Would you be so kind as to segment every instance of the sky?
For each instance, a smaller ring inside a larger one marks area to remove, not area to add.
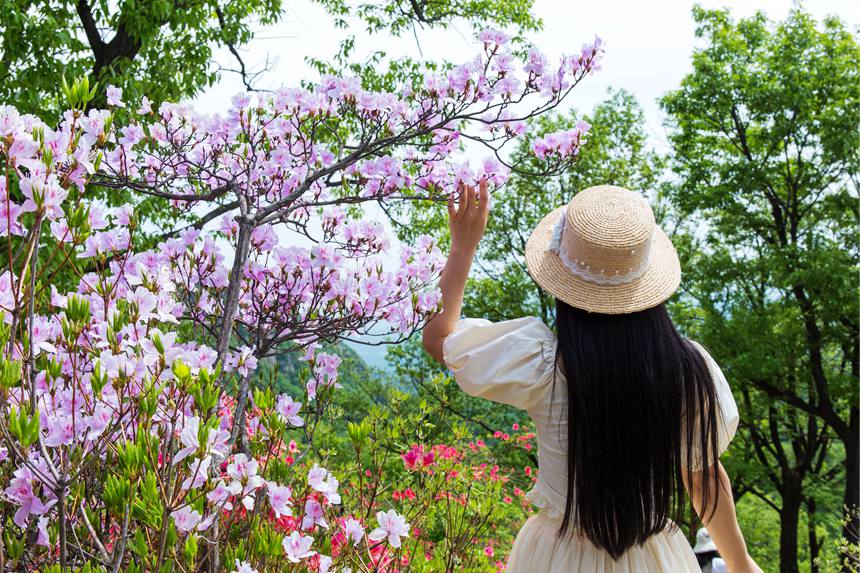
[[[566,53],[577,53],[583,44],[598,35],[605,41],[605,54],[601,71],[585,79],[573,92],[561,109],[571,106],[587,112],[605,98],[608,88],[625,88],[636,96],[643,107],[650,144],[660,152],[668,149],[662,114],[656,101],[665,93],[676,88],[690,69],[691,55],[697,44],[691,12],[694,2],[682,0],[604,0],[597,2],[574,0],[535,0],[534,13],[543,20],[543,30],[530,35],[530,40],[552,60]],[[340,42],[349,32],[336,28],[331,17],[318,5],[310,0],[285,0],[285,16],[276,24],[255,29],[255,40],[239,51],[251,70],[269,68],[254,82],[257,87],[267,89],[298,85],[301,81],[318,79],[318,74],[305,63],[306,56],[330,60],[337,51]],[[456,22],[447,30],[418,30],[401,38],[357,33],[355,58],[362,58],[374,50],[382,50],[393,56],[407,55],[428,60],[462,63],[474,57],[479,48],[467,23]],[[786,0],[702,0],[698,3],[706,8],[729,8],[735,18],[748,17],[760,9],[772,19],[783,19],[796,3]],[[218,83],[197,97],[194,102],[200,111],[214,113],[226,110],[233,95],[244,90],[238,74],[223,73]],[[829,15],[837,15],[856,31],[860,25],[860,1],[816,0],[803,5],[818,21]],[[369,364],[382,367],[385,348],[361,346],[356,349]],[[216,61],[224,67],[233,67],[235,62],[227,50],[215,53]],[[350,32],[363,31],[363,26],[357,21]]]
[[[690,57],[696,44],[691,13],[694,2],[682,0],[603,0],[599,2],[584,2],[580,0],[536,0],[533,11],[544,23],[543,30],[529,36],[536,46],[551,57],[577,52],[583,43],[598,35],[606,41],[603,69],[580,84],[565,104],[587,112],[605,98],[608,87],[625,88],[635,94],[644,108],[651,144],[659,149],[668,146],[657,101],[660,96],[677,87],[690,68]],[[260,70],[268,60],[269,68],[254,85],[269,89],[284,85],[293,87],[303,80],[313,80],[319,76],[304,61],[306,56],[331,58],[348,32],[334,27],[333,20],[321,7],[310,0],[286,0],[284,17],[276,24],[256,29],[256,38],[241,51],[245,64]],[[446,60],[459,63],[471,58],[479,50],[467,24],[455,22],[448,30],[417,30],[416,37],[409,33],[399,38],[357,33],[356,56],[360,58],[377,48],[393,55],[408,55],[433,60]],[[783,19],[795,3],[788,0],[703,0],[698,3],[707,8],[729,8],[736,18],[749,16],[761,9],[772,19]],[[243,90],[238,74],[224,73],[218,83],[195,99],[201,111],[215,112],[227,109],[231,95]],[[847,0],[816,0],[806,2],[803,6],[819,20],[828,15],[836,15],[856,30],[860,24],[860,2]],[[216,61],[231,68],[234,62],[227,50],[216,53]],[[357,21],[352,31],[364,29]]]

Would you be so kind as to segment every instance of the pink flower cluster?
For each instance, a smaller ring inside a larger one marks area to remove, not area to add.
[[[119,88],[107,88],[108,110],[68,109],[56,130],[8,106],[0,108],[0,232],[14,258],[0,272],[0,370],[21,375],[3,377],[0,419],[6,439],[0,462],[10,466],[0,503],[10,505],[18,528],[37,521],[39,543],[48,543],[45,529],[80,473],[109,459],[107,490],[122,492],[122,479],[159,471],[155,492],[179,533],[211,532],[235,515],[254,513],[263,503],[283,527],[285,558],[326,571],[331,561],[314,537],[340,530],[346,540],[365,543],[381,560],[391,557],[379,547],[398,548],[411,529],[405,518],[393,510],[379,511],[370,533],[357,519],[337,520],[331,508],[342,504],[338,477],[290,449],[285,467],[296,474],[287,481],[266,478],[267,457],[250,455],[249,439],[278,456],[290,441],[280,432],[306,428],[338,384],[339,356],[320,350],[322,344],[362,334],[406,338],[440,307],[440,293],[433,285],[443,265],[442,253],[428,236],[394,253],[383,222],[346,216],[346,205],[440,198],[462,183],[503,185],[508,169],[497,152],[505,142],[523,133],[526,119],[553,109],[577,82],[599,66],[600,41],[553,66],[543,54],[531,52],[519,71],[504,34],[490,31],[480,36],[485,51],[474,60],[391,94],[364,90],[357,79],[328,77],[310,89],[287,88],[256,98],[240,93],[224,115],[202,115],[188,105],[164,103],[155,112],[146,98],[128,107]],[[285,394],[258,404],[250,381],[270,356],[289,351],[300,351],[307,366],[304,394],[298,401]],[[134,251],[146,200],[167,201],[189,224],[170,231],[150,250]],[[555,169],[574,158],[588,126],[546,137],[534,144],[536,153]],[[408,470],[431,470],[442,460],[457,461],[463,452],[441,444],[426,450],[418,445],[402,456]],[[462,139],[477,139],[496,152],[475,168],[454,156]],[[93,184],[131,194],[131,203],[110,209],[89,197]],[[51,280],[61,272],[75,285],[60,291]],[[533,94],[541,101],[528,111],[524,103]],[[87,499],[101,515],[106,501]],[[254,570],[248,562],[236,562],[236,571]]]
[[[573,129],[557,131],[538,138],[534,141],[532,147],[533,151],[537,157],[544,159],[552,155],[556,155],[562,158],[576,157],[578,153],[580,146],[585,143],[584,137],[588,132],[591,126],[587,122],[581,121]]]

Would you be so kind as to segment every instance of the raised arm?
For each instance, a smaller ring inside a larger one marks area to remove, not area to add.
[[[428,322],[423,331],[423,344],[428,353],[439,362],[443,362],[443,341],[453,330],[460,316],[467,277],[479,242],[484,232],[488,220],[489,198],[486,182],[482,181],[478,190],[467,186],[460,192],[458,204],[455,208],[453,195],[449,195],[448,202],[449,225],[451,237],[451,249],[440,279],[439,284],[442,294],[442,311],[433,316]]]
[[[737,521],[730,481],[721,463],[717,461],[717,474],[708,471],[692,472],[690,478],[685,474],[685,484],[692,503],[711,536],[721,556],[726,563],[729,573],[762,573],[761,569],[749,556],[745,542]],[[702,481],[708,479],[715,481],[710,486],[712,492],[720,488],[717,503],[712,515],[702,507]]]

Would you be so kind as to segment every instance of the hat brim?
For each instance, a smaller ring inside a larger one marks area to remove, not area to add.
[[[527,241],[525,255],[529,273],[539,286],[555,297],[574,307],[591,312],[606,314],[625,314],[639,311],[656,306],[668,299],[679,286],[681,273],[680,264],[676,250],[663,230],[656,226],[652,239],[649,267],[643,274],[633,281],[623,284],[598,284],[587,281],[569,271],[556,253],[547,249],[552,237],[555,226],[564,211],[564,206],[554,210],[541,220]]]

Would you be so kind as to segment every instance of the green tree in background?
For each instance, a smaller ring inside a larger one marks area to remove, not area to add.
[[[365,22],[367,31],[371,33],[386,31],[396,36],[415,31],[416,27],[423,28],[448,28],[458,18],[464,19],[476,30],[484,28],[489,24],[500,26],[515,24],[517,33],[536,31],[541,27],[540,20],[530,14],[535,0],[515,0],[504,2],[496,0],[383,0],[364,2],[348,2],[344,0],[315,0],[331,14],[337,17],[341,27],[347,28],[349,24],[348,20],[349,16],[356,16]]]
[[[525,47],[528,43],[524,35],[542,29],[542,21],[532,14],[534,0],[374,0],[355,3],[345,0],[315,0],[333,15],[336,27],[350,32],[342,41],[338,52],[332,61],[310,55],[305,59],[321,72],[361,77],[366,87],[374,89],[390,90],[406,79],[419,79],[427,68],[436,69],[448,66],[446,62],[425,62],[418,34],[419,29],[447,29],[461,22],[466,24],[475,32],[492,27],[510,31],[515,46]],[[377,34],[384,31],[394,36],[413,35],[422,58],[418,59],[396,54],[392,58],[384,50],[374,50],[365,61],[359,61],[354,57],[355,37],[353,20],[357,17],[364,22],[366,33]]]
[[[144,94],[156,103],[193,96],[214,83],[217,77],[213,59],[213,48],[226,46],[238,57],[237,49],[252,40],[252,23],[266,25],[278,20],[282,12],[281,0],[237,0],[226,2],[200,0],[136,2],[129,0],[113,3],[88,0],[33,3],[19,0],[1,0],[0,39],[0,78],[0,100],[16,106],[20,111],[34,113],[49,122],[55,121],[64,101],[57,78],[88,77],[102,88],[94,104],[98,106],[104,105],[104,86],[113,84],[124,89],[126,98],[136,102]]]
[[[764,471],[754,478],[768,485],[764,490],[751,483],[751,490],[779,510],[781,523],[780,571],[799,571],[797,541],[800,510],[806,507],[813,530],[818,520],[839,515],[841,505],[849,518],[842,534],[852,544],[858,541],[857,507],[860,490],[860,413],[858,409],[858,241],[858,173],[860,166],[860,55],[856,38],[835,17],[818,24],[802,10],[795,8],[784,22],[772,23],[762,14],[734,22],[727,11],[694,9],[698,37],[706,43],[693,54],[693,70],[682,82],[681,87],[663,98],[674,150],[672,165],[680,180],[665,193],[689,235],[681,244],[685,260],[685,293],[696,307],[690,314],[701,341],[712,350],[738,389],[747,446]],[[837,477],[842,483],[842,500],[823,508],[820,502]],[[814,559],[819,540],[810,534],[810,558]]]
[[[39,116],[50,123],[56,120],[64,102],[57,78],[89,77],[92,83],[98,80],[101,90],[93,105],[104,106],[104,89],[109,83],[124,89],[124,95],[133,102],[145,95],[156,104],[193,97],[216,81],[220,70],[213,60],[214,50],[226,47],[235,60],[222,69],[240,73],[246,87],[251,89],[257,76],[268,70],[251,70],[257,63],[243,61],[240,50],[253,41],[255,30],[279,21],[285,5],[279,0],[161,0],[142,2],[125,0],[115,3],[88,0],[33,3],[21,0],[0,0],[0,101]],[[541,23],[531,14],[532,0],[509,2],[498,0],[388,1],[362,4],[355,8],[340,0],[317,0],[345,30],[354,25],[349,16],[362,20],[369,33],[398,35],[415,27],[444,27],[461,18],[474,29],[486,26],[513,26],[522,31],[536,31]],[[349,55],[355,39],[347,39],[342,48],[342,56]]]

